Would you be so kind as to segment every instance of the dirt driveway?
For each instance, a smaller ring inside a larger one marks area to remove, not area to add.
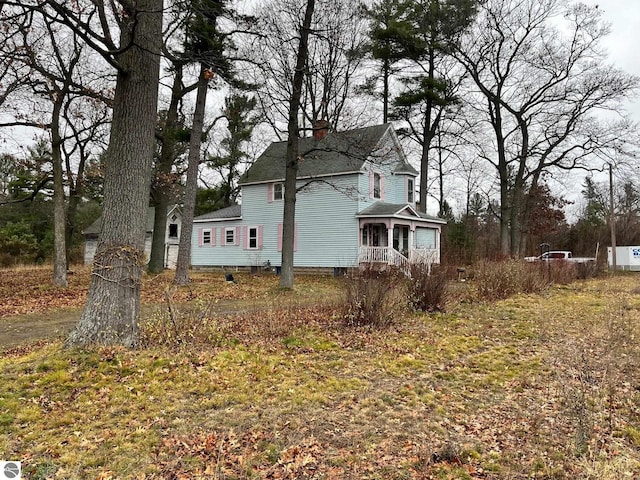
[[[64,337],[70,332],[79,319],[82,312],[81,308],[69,308],[41,314],[33,314],[4,318],[0,318],[0,351],[5,351],[20,345]],[[257,310],[266,310],[278,307],[271,301],[259,300],[248,301],[243,300],[223,300],[209,306],[210,315],[235,315]],[[314,298],[298,300],[294,302],[296,306],[307,305],[314,305],[320,303],[331,303],[333,296],[319,300]],[[162,308],[156,305],[143,305],[141,315],[143,317]]]
[[[66,335],[73,327],[79,319],[81,311],[80,309],[71,309],[44,314],[34,314],[0,319],[0,351],[23,344],[60,337]]]

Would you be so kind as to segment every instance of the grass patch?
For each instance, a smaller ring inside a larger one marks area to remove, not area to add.
[[[541,293],[520,293],[495,302],[449,301],[446,313],[414,313],[403,310],[392,324],[379,329],[347,326],[341,321],[339,305],[307,303],[298,293],[280,293],[266,276],[248,289],[263,300],[259,306],[239,297],[243,308],[234,314],[211,308],[201,297],[174,301],[178,309],[172,321],[163,299],[142,325],[146,347],[136,351],[104,347],[89,351],[62,350],[60,342],[8,352],[0,361],[3,388],[0,392],[0,458],[22,460],[26,478],[328,478],[471,478],[619,479],[640,477],[640,330],[640,302],[633,276],[604,278],[545,288]],[[339,283],[327,278],[327,285],[310,283],[309,290],[326,293]]]

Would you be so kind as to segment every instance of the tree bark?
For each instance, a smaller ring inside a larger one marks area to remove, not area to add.
[[[56,286],[67,287],[67,265],[66,242],[66,207],[63,177],[62,154],[61,150],[62,140],[60,136],[59,123],[61,105],[61,101],[55,101],[52,113],[51,131],[52,145],[53,178],[54,186],[54,261],[52,283]]]
[[[300,31],[300,40],[297,53],[292,92],[289,104],[288,133],[286,160],[283,225],[280,288],[292,289],[294,284],[294,275],[293,271],[294,261],[295,221],[295,213],[297,178],[299,155],[298,147],[299,141],[298,114],[304,77],[304,73],[308,56],[308,42],[311,23],[316,0],[307,0],[305,15]]]
[[[197,192],[198,170],[199,163],[208,86],[207,71],[205,64],[201,64],[197,92],[196,102],[190,137],[187,174],[183,205],[182,224],[174,284],[183,285],[190,283],[189,271],[191,256],[191,240],[193,228],[193,222]]]
[[[80,347],[96,344],[135,347],[138,343],[141,280],[144,263],[144,242],[154,148],[154,135],[158,94],[163,2],[159,0],[141,0],[136,3],[136,15],[127,18],[121,25],[120,45],[128,47],[114,57],[119,67],[113,106],[113,118],[105,171],[103,217],[86,305],[78,323],[67,339],[66,346]]]
[[[152,244],[148,268],[149,273],[159,273],[163,271],[165,266],[165,245],[167,218],[167,214],[171,201],[167,192],[166,177],[170,174],[175,161],[176,131],[178,123],[178,105],[184,94],[182,86],[182,65],[176,63],[175,67],[176,71],[172,88],[172,94],[163,129],[162,144],[160,158],[157,168],[157,174],[159,178],[159,182],[153,192],[155,211]]]

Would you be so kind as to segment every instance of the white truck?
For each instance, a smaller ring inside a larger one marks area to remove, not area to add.
[[[585,263],[594,262],[597,260],[592,257],[574,257],[571,251],[561,251],[557,250],[555,251],[548,251],[538,256],[530,257],[525,257],[524,260],[528,262],[553,261],[564,261],[572,263]]]

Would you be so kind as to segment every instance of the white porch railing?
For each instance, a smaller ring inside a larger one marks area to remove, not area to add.
[[[424,264],[430,264],[439,263],[438,252],[436,249],[424,248],[417,248],[409,250],[409,262],[413,264],[419,263]]]
[[[428,249],[424,248],[410,249],[408,258],[398,251],[390,247],[373,247],[363,246],[359,248],[359,263],[385,263],[390,265],[394,265],[398,267],[408,274],[410,269],[410,265],[415,264],[426,264],[430,270],[432,264],[438,262],[438,253],[436,249]]]
[[[389,263],[389,253],[392,249],[388,247],[375,247],[361,246],[359,249],[359,263]]]

